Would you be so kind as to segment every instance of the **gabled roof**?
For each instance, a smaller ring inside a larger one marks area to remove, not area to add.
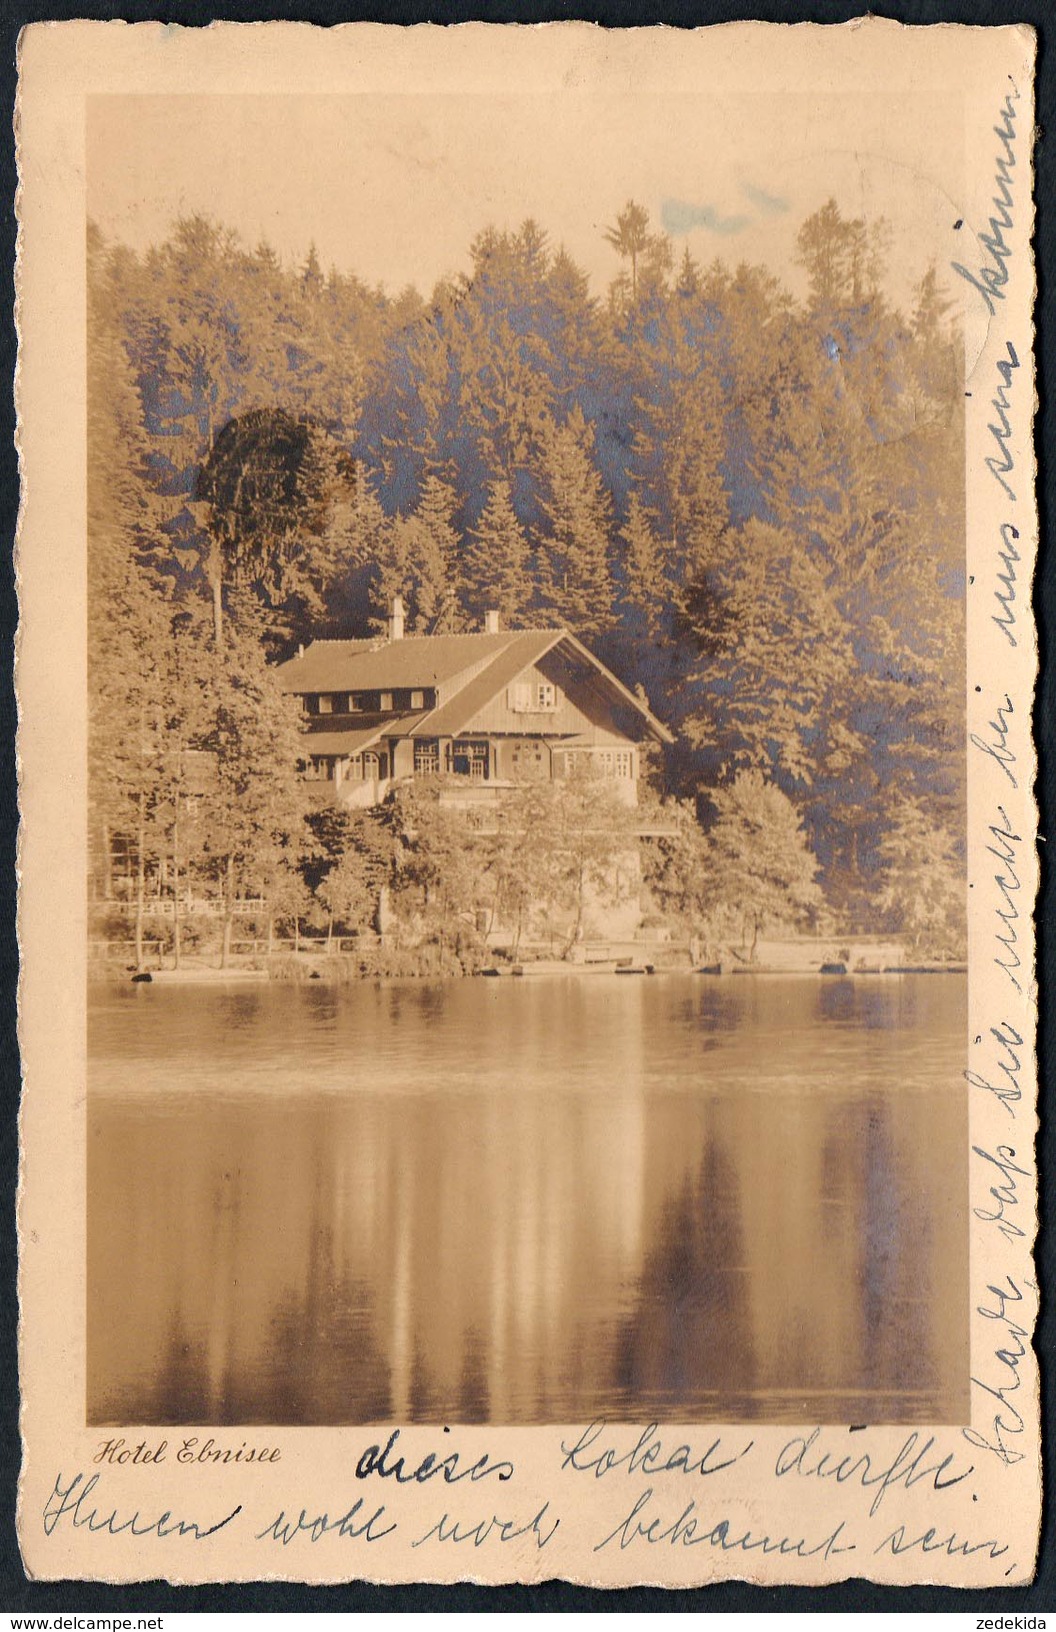
[[[407,734],[417,736],[457,735],[471,719],[526,668],[535,663],[564,638],[561,630],[522,631],[513,642],[495,656],[483,670],[472,678],[449,700],[427,715]]]
[[[301,655],[279,666],[277,672],[285,692],[297,694],[441,687],[440,704],[431,711],[387,716],[377,734],[390,737],[453,736],[465,729],[477,713],[524,671],[558,646],[624,707],[636,713],[656,741],[673,742],[671,731],[629,689],[567,629],[546,629],[440,636],[406,636],[399,640],[316,641]],[[342,733],[327,729],[327,736],[348,738],[356,726]]]
[[[277,673],[284,690],[296,694],[353,690],[401,689],[443,685],[465,671],[516,644],[529,639],[534,631],[427,636],[406,636],[399,640],[315,640],[302,654],[278,666]]]
[[[564,641],[586,666],[594,670],[596,675],[610,691],[616,694],[624,705],[628,706],[644,720],[655,740],[673,744],[675,740],[674,735],[666,725],[654,715],[646,703],[619,680],[587,647],[568,631],[562,631]]]

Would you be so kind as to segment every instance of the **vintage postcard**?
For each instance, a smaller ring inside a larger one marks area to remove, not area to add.
[[[1034,988],[1032,269],[1033,34],[1025,28],[907,28],[877,20],[837,27],[595,28],[36,24],[21,39],[19,304],[22,1103],[20,1547],[35,1579],[662,1583],[838,1581],[1011,1587],[1033,1576],[1041,1505],[1035,1315]]]

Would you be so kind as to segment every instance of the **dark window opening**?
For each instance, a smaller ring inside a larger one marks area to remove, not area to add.
[[[489,775],[489,746],[486,742],[454,742],[451,751],[451,767],[454,774],[468,777],[478,780],[487,780]]]
[[[422,739],[414,742],[414,772],[416,776],[438,775],[440,770],[440,762],[439,743],[435,740]]]

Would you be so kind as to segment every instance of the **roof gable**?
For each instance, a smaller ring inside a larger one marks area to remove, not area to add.
[[[456,735],[467,725],[474,715],[520,674],[561,641],[563,632],[559,630],[522,631],[514,643],[492,658],[491,662],[453,696],[419,722],[407,734],[419,736]]]
[[[655,740],[671,744],[675,741],[674,735],[668,727],[654,715],[646,703],[632,691],[576,637],[568,631],[563,631],[563,640],[576,655],[595,672],[595,678],[601,681],[621,703],[639,715]]]
[[[567,630],[525,631],[517,644],[499,655],[446,703],[422,717],[403,734],[414,736],[454,736],[469,728],[475,715],[521,674],[554,649],[565,646],[570,656],[590,671],[591,679],[609,693],[611,699],[638,717],[655,741],[674,742],[673,734],[613,673]]]
[[[566,629],[555,628],[475,634],[405,637],[399,640],[326,640],[313,642],[302,655],[278,666],[277,673],[284,690],[297,695],[331,692],[442,688],[439,705],[425,715],[418,712],[393,719],[386,736],[455,736],[504,688],[551,650],[562,645],[618,703],[638,715],[655,741],[673,742],[671,731],[594,654]]]

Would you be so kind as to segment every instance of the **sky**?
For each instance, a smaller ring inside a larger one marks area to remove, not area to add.
[[[887,95],[835,97],[696,94],[600,96],[568,92],[522,95],[153,95],[89,97],[87,139],[87,210],[106,235],[139,250],[163,239],[176,216],[203,211],[234,229],[249,246],[265,237],[283,258],[301,261],[313,241],[323,264],[395,292],[411,283],[427,296],[440,276],[468,269],[468,244],[485,225],[512,229],[530,214],[589,274],[594,291],[601,292],[619,265],[603,234],[630,197],[700,260],[761,261],[797,287],[793,241],[802,221],[832,195],[846,214],[887,219],[892,293],[902,301],[933,259],[942,264],[966,247],[952,238],[961,165],[960,100],[952,96],[945,119],[934,108],[925,155],[910,101]]]

